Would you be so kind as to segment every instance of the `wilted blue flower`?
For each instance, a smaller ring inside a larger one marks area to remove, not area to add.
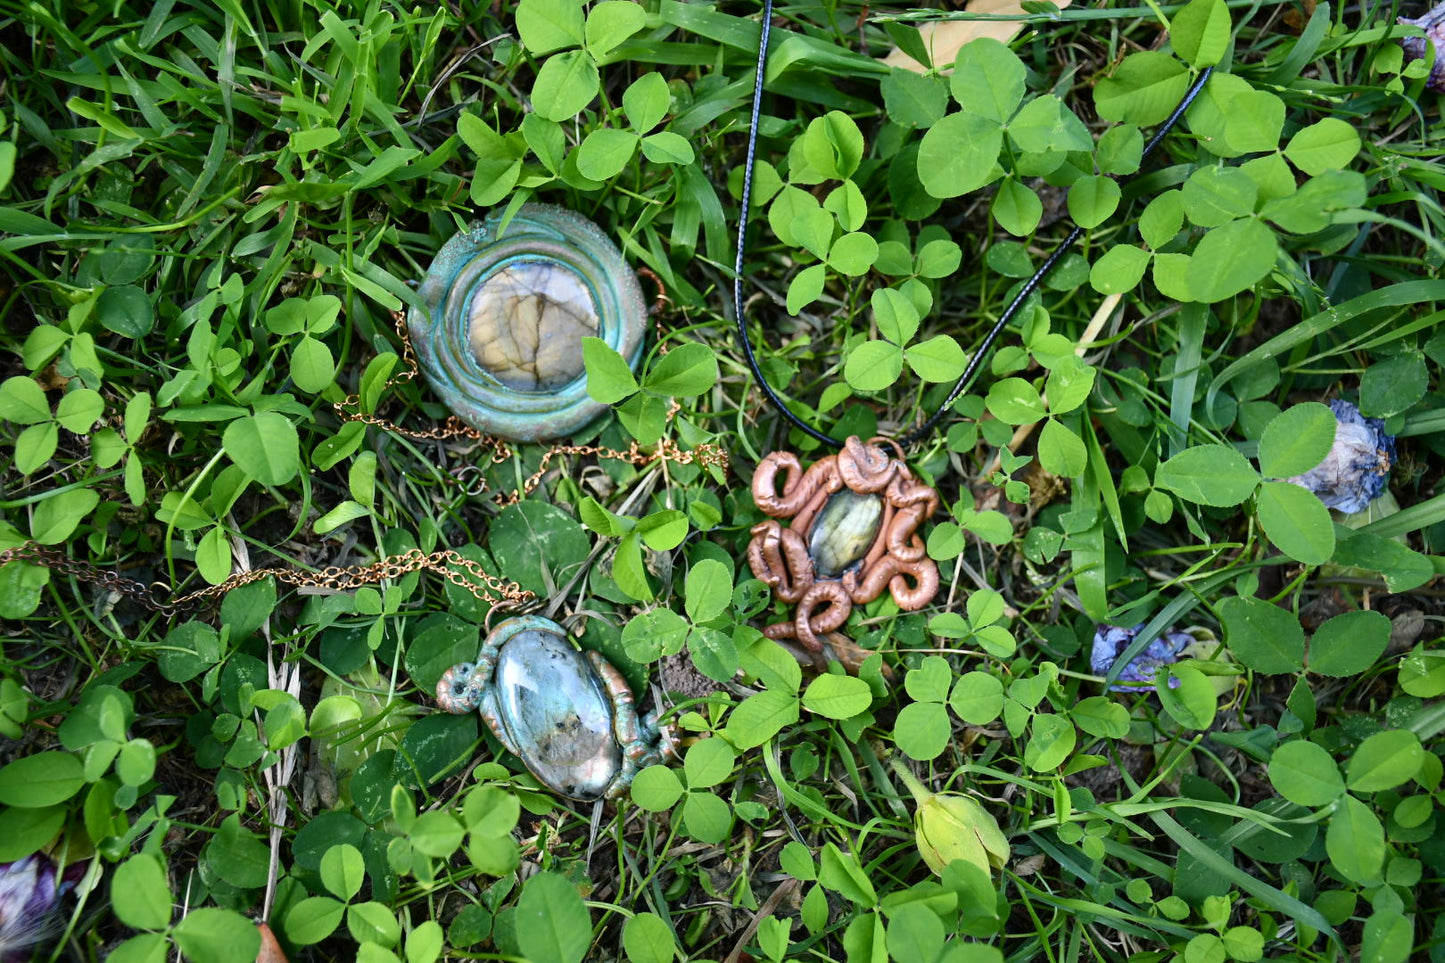
[[[1415,19],[1401,17],[1396,21],[1402,25],[1414,25],[1423,29],[1427,38],[1409,37],[1401,38],[1400,43],[1409,59],[1431,59],[1430,47],[1433,43],[1434,51],[1431,69],[1427,82],[1427,88],[1445,93],[1445,3],[1440,3],[1426,12],[1422,17]]]
[[[59,874],[55,863],[44,854],[34,854],[13,862],[0,865],[0,961],[7,963],[23,963],[31,958],[31,949],[58,934],[61,928],[57,911],[62,896],[73,887],[85,868],[83,864],[74,865],[63,875]]]
[[[1169,631],[1149,643],[1120,673],[1115,684],[1108,687],[1114,691],[1131,691],[1134,687],[1124,683],[1137,683],[1152,684],[1157,668],[1177,662],[1185,648],[1195,642],[1194,637],[1182,632]],[[1141,623],[1131,628],[1102,624],[1097,627],[1092,646],[1090,661],[1093,672],[1098,675],[1106,675],[1118,657],[1133,641],[1145,625]],[[1169,686],[1178,687],[1178,680],[1170,677]]]
[[[1305,474],[1285,479],[1317,494],[1326,507],[1350,514],[1364,510],[1370,501],[1380,496],[1387,488],[1388,476],[1396,455],[1395,437],[1385,433],[1383,419],[1363,417],[1355,405],[1342,399],[1328,403],[1337,420],[1335,441],[1325,460]]]

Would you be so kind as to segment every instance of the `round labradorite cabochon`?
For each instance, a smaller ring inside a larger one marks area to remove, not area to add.
[[[646,307],[636,277],[610,239],[594,223],[569,210],[551,205],[525,204],[504,225],[501,211],[449,240],[437,254],[418,291],[428,310],[412,309],[408,322],[420,369],[432,387],[458,416],[479,430],[513,440],[532,441],[567,436],[601,413],[605,407],[587,395],[582,350],[583,337],[598,337],[637,367],[645,329]]]

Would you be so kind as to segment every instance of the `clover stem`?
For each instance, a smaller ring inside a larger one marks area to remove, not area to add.
[[[914,798],[917,804],[922,805],[936,794],[926,788],[910,770],[895,755],[889,757],[888,761],[896,773]]]

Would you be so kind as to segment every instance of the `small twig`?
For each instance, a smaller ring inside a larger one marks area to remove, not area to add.
[[[1105,298],[1082,334],[1075,349],[1075,354],[1081,358],[1091,344],[1095,341],[1122,299],[1122,294],[1112,294]],[[1018,426],[1007,447],[1011,452],[1016,452],[1040,423],[1035,422]],[[985,478],[991,475],[1001,467],[1001,451],[997,451],[993,456],[982,473]],[[1041,394],[1041,400],[1047,402],[1047,394]]]
[[[740,935],[732,950],[723,963],[739,963],[748,942],[756,932],[761,920],[768,916],[790,895],[801,885],[799,880],[789,877],[779,884],[759,908],[748,925]]]
[[[262,771],[267,790],[267,813],[269,825],[269,857],[267,881],[260,917],[262,923],[269,921],[274,902],[279,870],[279,856],[288,803],[285,791],[294,774],[297,752],[296,743],[282,749],[276,762]],[[282,662],[278,669],[274,659],[269,618],[259,627],[266,641],[268,686],[286,692],[299,701],[300,691],[300,673],[298,664]],[[239,571],[248,571],[251,567],[247,548],[243,540],[236,538],[233,543]]]

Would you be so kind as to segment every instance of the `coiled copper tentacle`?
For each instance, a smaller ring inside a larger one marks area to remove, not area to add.
[[[926,517],[936,511],[939,503],[937,492],[933,488],[918,481],[907,470],[900,470],[898,477],[893,480],[888,487],[887,496],[892,503],[900,507],[911,506],[927,507]]]
[[[835,491],[842,487],[837,475],[834,456],[822,459],[803,472],[798,457],[790,452],[775,452],[765,457],[759,464],[753,478],[752,492],[755,503],[764,514],[774,517],[791,517],[804,508],[820,490]],[[783,490],[779,494],[777,484],[779,474],[783,474]]]
[[[916,611],[928,605],[934,598],[939,590],[940,578],[937,566],[931,559],[924,558],[917,561],[906,561],[900,560],[898,564],[899,574],[895,575],[890,582],[890,591],[896,603],[905,611]],[[911,576],[916,584],[910,588],[906,576]]]
[[[815,583],[798,604],[796,621],[798,641],[811,651],[816,653],[822,651],[823,641],[819,636],[835,631],[844,625],[853,607],[845,588],[837,581]]]
[[[755,526],[747,556],[755,576],[772,586],[779,600],[797,604],[792,621],[768,626],[764,634],[773,639],[795,638],[820,660],[825,636],[843,627],[854,605],[870,603],[888,590],[901,609],[912,611],[926,606],[938,592],[940,578],[936,564],[928,558],[920,527],[940,506],[936,490],[918,481],[899,458],[892,457],[882,446],[851,437],[839,454],[821,459],[804,472],[796,454],[778,452],[763,458],[753,479],[753,496],[759,508],[772,518]],[[808,548],[818,516],[833,494],[845,488],[859,495],[879,497],[884,505],[876,539],[863,555],[838,578],[819,580]]]
[[[813,579],[813,564],[805,542],[797,532],[784,528],[775,520],[766,520],[751,529],[754,536],[748,547],[749,564],[756,577],[772,587],[781,600],[791,603],[801,600]]]
[[[824,485],[816,490],[813,495],[795,515],[788,528],[804,536],[810,532],[813,520],[825,506],[832,495],[843,487],[841,480],[835,471]]]
[[[884,491],[893,479],[898,464],[886,452],[875,446],[865,444],[855,436],[848,439],[842,451],[836,456],[838,473],[844,484],[853,491],[861,493],[876,493]]]
[[[889,580],[897,572],[896,559],[886,555],[873,564],[858,571],[845,573],[840,581],[854,604],[865,604],[879,597],[885,589]]]
[[[925,512],[925,506],[910,506],[900,510],[893,524],[888,530],[888,552],[901,560],[913,562],[923,559],[926,553],[926,547],[922,538],[917,534],[917,530],[931,512]]]
[[[911,612],[927,605],[937,593],[940,581],[936,563],[925,557],[914,560],[903,559],[891,554],[881,559],[878,564],[857,575],[845,575],[841,582],[854,604],[865,604],[876,599],[887,589],[901,609]],[[909,577],[914,581],[914,585],[909,586]]]
[[[636,708],[633,694],[621,672],[596,651],[589,651],[586,655],[594,670],[602,681],[611,702],[613,711],[613,732],[615,741],[634,762],[640,762],[654,746],[643,729]]]
[[[660,710],[656,708],[645,716],[639,716],[633,694],[621,672],[596,651],[588,651],[587,657],[609,695],[613,711],[613,737],[623,752],[621,767],[604,793],[604,798],[619,799],[642,768],[676,759],[680,735],[672,725],[658,725]]]
[[[898,506],[898,516],[887,529],[888,552],[903,560],[916,561],[924,558],[926,551],[924,543],[915,533],[938,508],[938,495],[932,487],[916,482],[906,470],[889,486],[887,494],[890,504]]]
[[[788,515],[797,508],[791,507],[789,495],[797,489],[804,474],[799,458],[791,452],[774,452],[764,457],[757,466],[752,481],[752,493],[755,503],[762,512],[775,517]],[[783,495],[778,495],[778,475],[783,475]]]
[[[840,581],[826,581],[813,584],[797,604],[794,621],[768,626],[763,633],[772,639],[795,638],[808,650],[815,653],[822,650],[823,641],[819,636],[835,631],[845,623],[852,608],[852,602]]]

